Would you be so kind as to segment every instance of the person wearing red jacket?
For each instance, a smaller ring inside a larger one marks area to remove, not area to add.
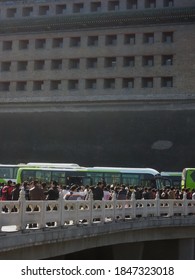
[[[12,191],[14,187],[12,181],[10,180],[8,180],[7,184],[3,187],[2,191],[2,195],[1,200],[4,201],[8,200],[12,200]]]

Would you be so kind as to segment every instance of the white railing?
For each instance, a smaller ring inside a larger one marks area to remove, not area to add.
[[[91,198],[88,200],[64,200],[61,194],[57,201],[51,200],[53,201],[33,201],[25,200],[24,190],[21,190],[19,201],[0,201],[0,232],[4,227],[11,226],[15,226],[18,230],[22,230],[34,228],[41,229],[48,227],[63,227],[85,223],[86,225],[90,225],[94,223],[104,223],[116,221],[125,221],[131,219],[137,219],[141,217],[160,217],[185,216],[195,214],[195,200],[187,200],[184,193],[184,198],[179,200],[165,199],[159,199],[158,192],[155,199],[147,200],[135,200],[134,192],[132,195],[131,200],[116,200],[116,199],[105,201],[95,201]]]

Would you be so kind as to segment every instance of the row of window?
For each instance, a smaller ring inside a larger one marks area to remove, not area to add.
[[[53,59],[46,67],[46,61],[44,60],[35,60],[33,63],[33,68],[35,71],[38,70],[61,70],[64,68],[63,65],[63,60],[61,59]],[[125,67],[134,67],[135,65],[135,56],[126,56],[122,58],[122,66]],[[117,66],[117,62],[118,62],[116,57],[105,57],[104,60],[104,67],[110,67],[114,68]],[[142,56],[142,66],[150,66],[150,67],[154,66],[154,56],[150,55],[145,55],[147,56]],[[161,65],[173,65],[173,55],[171,54],[161,55]],[[68,60],[68,69],[80,69],[80,60],[82,59],[73,58]],[[98,68],[98,58],[94,57],[90,57],[92,58],[86,58],[86,68]],[[16,70],[19,71],[27,71],[28,67],[29,61],[23,60],[25,61],[18,61],[16,65]],[[1,62],[0,67],[1,72],[9,72],[11,71],[12,63],[11,61],[5,61]],[[30,71],[32,70],[31,68]]]
[[[63,81],[61,80],[52,80],[50,81],[49,82],[49,86],[50,90],[65,90]],[[135,84],[135,78],[125,78],[121,79],[122,82],[121,87],[124,89],[133,89]],[[144,88],[153,88],[154,86],[154,79],[156,78],[150,77],[144,77],[142,78],[141,79],[141,87]],[[107,79],[103,79],[103,89],[115,89],[116,87],[116,79],[114,78],[105,78]],[[98,84],[98,79],[86,79],[85,82],[85,89],[99,89]],[[45,89],[45,84],[44,80],[39,80],[37,81],[33,81],[32,84],[32,90],[35,91],[40,91]],[[67,80],[67,89],[70,90],[79,90],[79,80],[77,79],[70,79],[72,80]],[[161,77],[161,87],[173,87],[173,77]],[[18,91],[27,91],[27,87],[28,83],[27,81],[19,81],[15,82],[15,90]],[[10,91],[11,82],[0,82],[0,91]]]
[[[130,34],[124,34],[123,37],[123,44],[126,45],[135,45],[136,43],[136,34],[132,33]],[[142,40],[143,43],[148,44],[154,44],[155,42],[155,33],[153,32],[146,32],[148,33],[143,33]],[[117,43],[118,35],[114,34],[112,35],[105,35],[105,39],[104,44],[107,46],[117,46]],[[43,38],[38,38],[40,39],[35,39],[34,44],[34,48],[37,49],[48,49],[47,43],[47,39]],[[168,32],[162,32],[162,34],[161,39],[162,43],[173,43],[173,38],[174,32],[170,31],[166,31]],[[81,45],[81,38],[80,36],[77,36],[68,38],[69,40],[69,47],[80,47]],[[59,37],[57,38],[53,38],[52,41],[52,48],[63,48],[64,46],[64,39],[63,37]],[[93,35],[95,36],[88,36],[87,39],[87,46],[98,46],[99,40],[99,36]],[[30,41],[27,39],[22,39],[24,40],[19,40],[18,47],[19,50],[23,50],[31,48],[30,47]],[[2,51],[9,51],[13,49],[13,41],[11,40],[4,40],[6,41],[2,41]]]
[[[108,0],[106,6],[103,0],[101,1],[91,1],[90,3],[86,3],[82,1],[78,3],[61,3],[54,5],[50,5],[46,3],[38,5],[38,8],[32,5],[28,4],[21,8],[17,7],[10,6],[12,7],[6,7],[4,13],[1,7],[0,13],[1,17],[8,18],[22,17],[41,16],[58,15],[69,14],[73,13],[74,14],[90,12],[101,12],[125,10],[137,9],[142,8],[152,8],[170,7],[174,7],[174,0],[162,0],[162,5],[159,0],[144,0],[146,1],[140,0],[128,0],[124,1],[116,0]]]

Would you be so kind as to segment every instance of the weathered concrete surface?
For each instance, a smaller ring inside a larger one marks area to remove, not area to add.
[[[62,109],[51,105],[51,108],[36,107],[23,110],[16,105],[12,107],[6,112],[1,110],[0,117],[0,125],[1,129],[0,142],[1,163],[24,162],[32,161],[55,162],[74,162],[86,166],[115,166],[138,167],[152,167],[161,170],[176,170],[180,171],[185,167],[194,165],[195,151],[194,147],[195,129],[194,123],[195,117],[195,110],[188,105],[175,107],[172,103],[162,105],[164,104],[153,106],[149,104],[128,104],[122,104],[118,107],[111,106],[106,108],[106,104],[100,104],[95,107],[78,107]]]
[[[57,256],[69,254],[91,248],[100,248],[98,247],[129,243],[136,243],[148,241],[186,239],[193,239],[195,235],[195,220],[193,216],[188,217],[160,218],[143,219],[145,218],[125,222],[111,223],[100,225],[87,226],[83,225],[79,226],[74,226],[70,228],[59,228],[47,230],[27,230],[23,232],[19,232],[4,234],[0,235],[1,240],[0,247],[0,259],[38,259],[49,258]]]

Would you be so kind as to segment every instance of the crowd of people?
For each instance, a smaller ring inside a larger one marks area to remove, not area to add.
[[[118,200],[130,200],[133,192],[135,199],[155,199],[158,192],[159,199],[183,199],[185,193],[187,199],[195,200],[195,189],[192,190],[188,189],[182,189],[175,187],[169,187],[158,190],[154,188],[150,187],[129,186],[124,184],[109,185],[102,181],[98,182],[95,186],[79,186],[75,184],[71,186],[63,186],[59,185],[56,181],[53,181],[49,184],[35,180],[30,183],[26,181],[21,184],[16,184],[10,180],[6,183],[1,183],[0,188],[0,200],[4,201],[15,200],[19,199],[21,189],[23,188],[25,192],[25,200],[56,200],[59,198],[59,194],[62,193],[63,198],[66,200],[87,200],[91,198],[95,200],[112,200],[115,198]]]

